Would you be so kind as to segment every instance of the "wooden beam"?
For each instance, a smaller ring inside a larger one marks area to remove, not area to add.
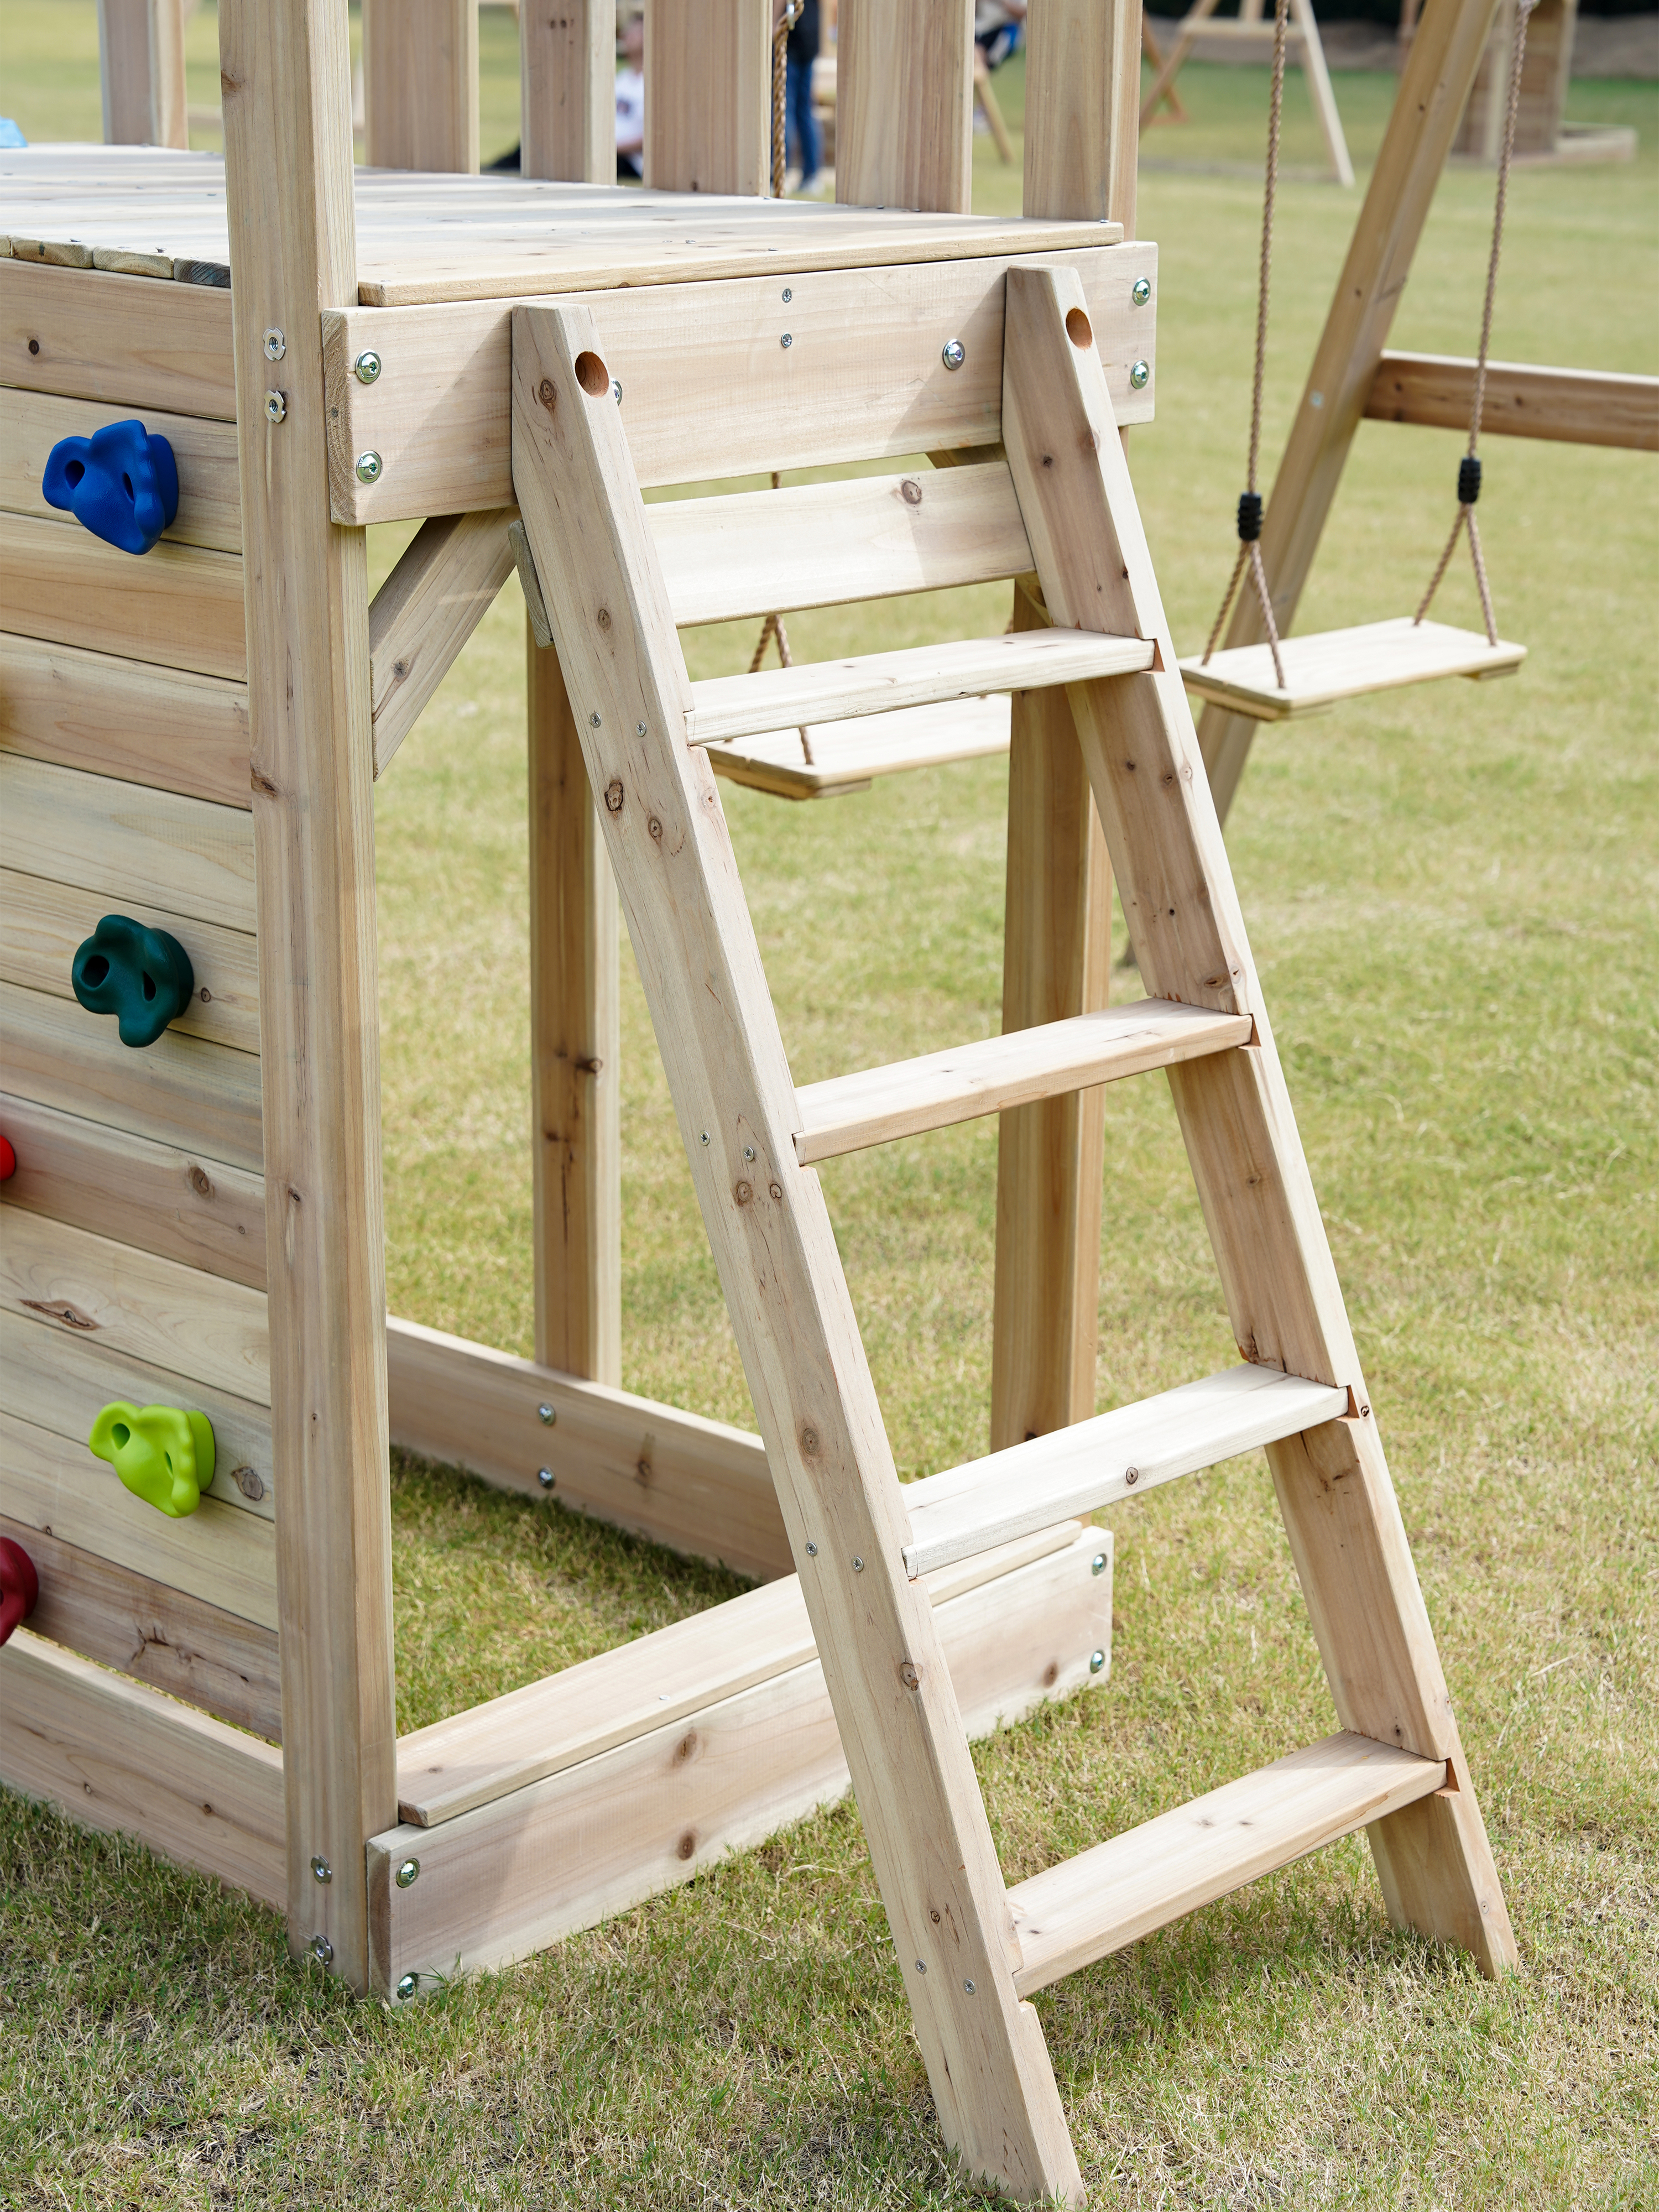
[[[98,0],[104,140],[106,143],[142,144],[183,149],[188,145],[184,49],[184,9],[179,0]]]
[[[250,806],[246,686],[0,633],[0,750],[247,810]]]
[[[756,197],[768,194],[770,177],[771,17],[770,0],[652,0],[646,12],[645,184],[659,190]]]
[[[146,431],[167,437],[179,470],[179,501],[177,517],[164,536],[168,543],[193,544],[221,551],[240,552],[240,528],[236,436],[233,424],[147,409],[143,417]],[[61,518],[46,501],[40,483],[47,459],[55,444],[68,436],[88,436],[112,418],[109,404],[3,386],[0,391],[0,507],[56,521]]]
[[[259,933],[274,1468],[285,1510],[277,1534],[283,1706],[287,1907],[289,1939],[361,1990],[369,1973],[363,1847],[396,1816],[391,1590],[368,599],[363,538],[330,523],[319,309],[343,309],[356,294],[348,20],[329,0],[223,0],[220,23],[241,466]],[[263,406],[271,374],[263,333],[284,331],[285,419],[270,422]],[[313,1878],[313,1855],[333,1869],[328,1885]]]
[[[479,120],[477,0],[364,0],[362,40],[366,158],[370,167],[437,173],[477,173],[479,164]]]
[[[1659,378],[1488,362],[1482,411],[1482,434],[1659,452]],[[1383,351],[1364,401],[1366,418],[1467,431],[1470,419],[1477,363],[1469,359]]]
[[[615,182],[615,9],[610,0],[522,0],[518,10],[520,37],[520,168],[524,176],[609,185]]]
[[[1122,223],[1126,239],[1134,236],[1140,99],[1142,0],[1038,0],[1027,14],[1024,210],[1028,216],[1109,219]]]
[[[973,0],[936,0],[933,5],[891,7],[885,0],[841,0],[836,28],[836,177],[838,204],[968,214],[972,208]]]
[[[58,270],[0,257],[0,373],[8,384],[138,410],[154,408],[234,422],[235,405],[228,295],[223,291],[99,272]]]
[[[242,618],[242,562],[234,555],[162,541],[140,560],[94,538],[74,520],[0,514],[0,598],[9,629],[47,641],[240,681],[246,666]]]
[[[511,510],[432,517],[425,522],[376,594],[369,610],[370,681],[376,777],[383,771],[495,598],[514,564],[507,532]]]

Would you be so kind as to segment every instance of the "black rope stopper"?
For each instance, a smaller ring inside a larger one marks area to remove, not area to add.
[[[1475,455],[1465,455],[1460,462],[1457,483],[1457,498],[1460,507],[1472,507],[1479,500],[1481,486],[1482,471],[1480,459]]]
[[[1237,526],[1238,538],[1242,544],[1248,544],[1257,541],[1261,537],[1263,518],[1263,500],[1258,492],[1248,491],[1239,496]],[[1475,480],[1478,489],[1479,466],[1477,462]]]

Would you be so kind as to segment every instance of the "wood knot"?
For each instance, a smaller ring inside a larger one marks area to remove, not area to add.
[[[234,1469],[232,1477],[244,1496],[252,1502],[258,1502],[265,1495],[265,1486],[259,1474],[252,1467],[245,1465]]]
[[[660,842],[664,834],[662,823],[659,818],[654,816],[648,817],[647,825],[648,833],[654,842]]]
[[[902,1686],[908,1690],[914,1691],[919,1688],[921,1677],[918,1670],[913,1662],[907,1658],[900,1662],[897,1670],[899,1679]]]
[[[689,1730],[677,1744],[674,1753],[675,1762],[678,1764],[688,1763],[696,1757],[700,1747],[698,1732],[694,1729]]]
[[[19,1302],[24,1306],[78,1332],[94,1332],[100,1326],[94,1319],[70,1303],[23,1299]]]
[[[605,803],[608,811],[614,815],[619,813],[624,802],[624,789],[621,779],[612,779],[606,787],[604,794]]]
[[[900,487],[901,495],[905,503],[912,507],[918,507],[923,502],[923,489],[920,483],[913,477],[907,477],[902,480]]]
[[[677,1847],[677,1854],[681,1861],[690,1861],[695,1855],[696,1848],[696,1838],[694,1831],[688,1830],[680,1837]]]
[[[250,782],[252,789],[261,795],[273,799],[280,795],[277,785],[251,763],[250,768]]]
[[[544,378],[538,386],[537,395],[538,402],[551,414],[555,411],[556,404],[556,391],[550,379]]]
[[[746,1181],[740,1181],[734,1186],[734,1194],[737,1204],[741,1207],[748,1205],[752,1198],[752,1186]]]
[[[602,606],[598,609],[596,618],[598,626],[601,631],[608,632],[611,627],[612,619],[608,608]]]
[[[810,1424],[803,1426],[800,1431],[799,1439],[803,1454],[809,1458],[815,1458],[819,1455],[822,1448],[818,1432]]]
[[[214,1188],[210,1176],[198,1165],[192,1163],[188,1171],[188,1178],[192,1188],[198,1196],[207,1199],[214,1196]]]
[[[773,1182],[769,1186],[769,1196],[775,1201],[781,1201],[783,1195],[782,1187],[778,1182]]]

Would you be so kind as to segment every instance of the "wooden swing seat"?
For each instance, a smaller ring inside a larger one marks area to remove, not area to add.
[[[1218,651],[1206,663],[1196,654],[1179,663],[1188,690],[1231,711],[1261,720],[1282,720],[1310,714],[1348,698],[1455,676],[1478,680],[1514,673],[1526,656],[1525,647],[1501,641],[1494,648],[1481,634],[1406,617],[1279,641],[1285,680],[1282,687],[1277,679],[1270,646],[1265,642]]]
[[[1010,749],[1010,702],[1006,694],[908,708],[874,716],[809,724],[812,762],[805,761],[799,728],[793,727],[708,746],[708,757],[717,774],[727,780],[788,799],[801,800],[867,792],[875,778],[1006,752]]]

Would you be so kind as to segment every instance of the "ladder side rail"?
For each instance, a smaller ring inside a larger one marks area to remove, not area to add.
[[[1005,357],[1004,434],[1046,598],[1057,619],[1099,621],[1155,638],[1164,666],[1153,677],[1074,686],[1070,695],[1144,981],[1154,994],[1252,1013],[1256,1043],[1170,1070],[1170,1085],[1237,1342],[1245,1358],[1349,1389],[1352,1413],[1268,1449],[1269,1463],[1339,1717],[1345,1728],[1452,1765],[1455,1790],[1370,1832],[1389,1910],[1430,1934],[1468,1944],[1486,1972],[1515,1962],[1514,1939],[1457,1737],[1449,1701],[1253,965],[1225,853],[1079,289],[1067,271],[1009,272]]]
[[[585,309],[518,307],[513,314],[514,483],[567,680],[694,1178],[750,1387],[945,2133],[972,2172],[994,2174],[1020,2194],[1080,2202],[1083,2189],[1036,2015],[1016,2001],[1012,1976],[1019,1961],[995,1854],[931,1609],[902,1569],[907,1518],[817,1176],[793,1158],[794,1093],[710,765],[683,742],[690,686],[591,316]]]

